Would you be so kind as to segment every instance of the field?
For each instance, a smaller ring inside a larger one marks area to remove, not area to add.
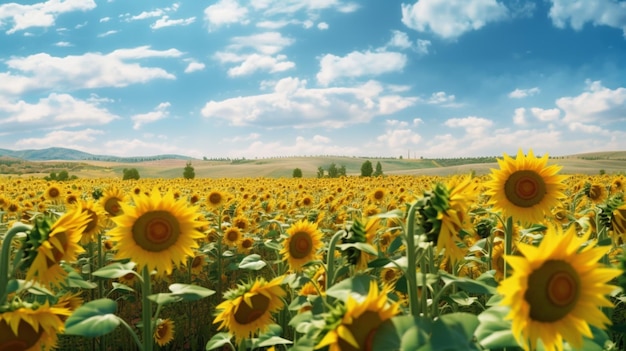
[[[182,179],[185,160],[118,163],[83,161],[69,172],[79,178],[62,182],[44,180],[45,173],[0,176],[0,236],[2,243],[0,274],[0,348],[18,345],[23,349],[56,346],[62,350],[332,350],[519,350],[529,338],[549,346],[595,350],[624,349],[626,320],[622,279],[626,230],[624,153],[605,153],[529,162],[523,155],[501,167],[498,163],[448,159],[432,160],[368,159],[381,164],[385,177],[358,177],[365,158],[319,157],[226,161],[193,161],[196,179]],[[333,163],[346,166],[348,178],[316,178],[317,169]],[[123,168],[136,168],[142,176],[139,180],[121,180]],[[304,178],[291,178],[293,168],[302,168]],[[48,168],[55,160],[31,166]],[[555,332],[548,335],[540,333],[546,326]],[[553,163],[564,167],[555,175]]]

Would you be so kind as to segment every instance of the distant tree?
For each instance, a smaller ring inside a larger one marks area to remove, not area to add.
[[[183,172],[183,177],[186,179],[194,179],[195,177],[195,171],[191,164],[191,161],[187,161],[186,165]]]
[[[380,162],[379,161],[376,163],[376,167],[374,173],[372,175],[376,177],[378,176],[382,176],[383,175],[382,166]]]
[[[132,179],[138,180],[140,177],[138,170],[136,168],[132,168],[128,169],[124,168],[123,171],[123,180],[127,180]]]
[[[324,173],[325,171],[323,167],[319,165],[317,175],[318,178],[322,178],[324,177]]]
[[[344,176],[346,176],[346,167],[345,165],[341,165],[339,169],[338,170],[338,175],[339,177]]]
[[[328,168],[328,176],[331,178],[337,178],[338,176],[338,170],[335,163],[333,161]]]
[[[368,160],[364,162],[361,167],[361,176],[368,177],[369,177],[372,175],[373,171],[372,163]]]
[[[292,174],[293,178],[302,178],[303,174],[301,169],[299,168],[295,168]]]
[[[64,181],[69,179],[69,175],[67,171],[66,170],[62,170],[57,174],[57,178],[56,179],[60,181]]]
[[[52,180],[56,180],[57,179],[57,175],[56,172],[52,171],[54,172],[50,172],[49,176],[45,177],[43,178],[48,181]]]
[[[603,169],[600,169],[599,172],[600,175],[605,175],[606,173],[607,172]]]
[[[401,156],[400,154],[399,159],[402,160],[403,158],[402,154]]]

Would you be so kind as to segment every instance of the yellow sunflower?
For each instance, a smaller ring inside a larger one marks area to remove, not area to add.
[[[293,224],[286,232],[289,236],[284,240],[283,247],[280,252],[284,261],[287,261],[291,268],[296,271],[300,270],[305,263],[321,258],[317,252],[323,245],[322,239],[322,234],[316,223],[312,223],[304,219]]]
[[[123,214],[121,204],[126,202],[128,198],[126,194],[119,189],[115,187],[110,187],[105,190],[102,196],[99,201],[101,206],[106,212],[109,216],[114,217]]]
[[[51,306],[47,303],[35,308],[22,306],[13,310],[0,313],[0,350],[47,351],[54,349],[58,340],[57,332],[63,333],[64,328],[63,319],[69,317],[71,313],[69,309],[56,306]]]
[[[58,184],[52,184],[48,186],[49,187],[45,190],[44,195],[45,199],[49,200],[55,203],[58,202],[62,202],[63,196],[61,188]]]
[[[81,201],[76,204],[80,210],[88,215],[89,220],[82,234],[80,242],[83,246],[91,242],[95,242],[96,236],[102,232],[105,228],[106,220],[105,213],[104,209],[99,205],[101,204],[91,201]]]
[[[498,291],[503,297],[502,304],[510,307],[510,311],[506,318],[512,320],[512,331],[521,346],[526,350],[535,350],[540,339],[546,350],[562,350],[564,340],[579,350],[583,344],[583,336],[591,338],[592,334],[589,325],[604,328],[611,322],[598,307],[614,307],[605,296],[616,288],[606,283],[620,275],[622,270],[606,267],[597,261],[610,250],[610,246],[595,247],[595,245],[582,246],[588,239],[588,235],[578,236],[573,225],[564,233],[560,226],[550,226],[538,247],[521,243],[516,247],[524,256],[505,256],[505,260],[514,270],[513,275],[501,282]]]
[[[239,245],[243,239],[241,232],[238,227],[229,227],[224,231],[223,238],[223,243],[230,247],[235,247]]]
[[[36,254],[26,274],[26,280],[35,280],[44,285],[53,286],[58,286],[65,280],[67,273],[60,265],[61,261],[73,262],[77,259],[77,255],[85,251],[83,247],[78,244],[82,234],[89,220],[87,213],[77,210],[73,210],[63,215],[50,226],[48,234],[40,231],[45,231],[47,224],[33,228],[38,232],[31,231],[30,236],[43,235],[38,239],[32,238],[28,241],[37,245]],[[39,240],[36,243],[32,240]]]
[[[185,265],[188,257],[194,255],[193,250],[199,246],[196,240],[205,236],[196,229],[206,224],[200,220],[195,207],[189,206],[185,199],[175,200],[172,193],[168,192],[163,197],[156,188],[148,195],[142,194],[133,198],[134,206],[122,203],[123,214],[112,218],[117,226],[108,233],[112,241],[116,243],[116,259],[122,259],[131,258],[136,264],[139,271],[145,266],[150,270],[156,270],[160,273],[171,274],[173,267],[172,263],[176,264]]]
[[[524,222],[538,223],[542,221],[545,213],[549,213],[552,208],[559,205],[560,199],[565,197],[563,192],[567,186],[564,182],[566,176],[556,175],[562,167],[555,165],[547,166],[548,154],[536,159],[531,149],[526,157],[520,149],[515,160],[504,153],[504,160],[498,159],[499,170],[492,169],[491,176],[492,180],[488,182],[486,194],[491,196],[490,202],[496,210],[501,210],[506,217],[511,216],[515,219]]]
[[[159,318],[156,322],[156,325],[153,336],[155,341],[159,346],[163,346],[171,342],[174,338],[174,322],[169,319],[163,319]]]
[[[287,293],[281,286],[284,277],[280,276],[268,282],[262,277],[250,284],[241,284],[236,288],[230,290],[224,294],[226,300],[219,304],[215,309],[219,312],[213,322],[214,324],[219,323],[218,330],[226,328],[230,333],[234,335],[237,342],[267,330],[269,326],[274,322],[272,314],[282,309],[285,305],[283,298]]]
[[[215,191],[212,191],[208,194],[206,199],[206,203],[209,208],[218,208],[223,206],[226,202],[227,201],[226,196],[223,192],[217,190],[213,190]]]
[[[385,321],[398,314],[400,310],[398,301],[390,305],[387,300],[388,288],[379,291],[378,285],[371,280],[367,297],[362,301],[358,301],[351,296],[348,297],[345,307],[341,307],[344,311],[340,321],[327,321],[327,326],[332,326],[333,329],[327,331],[321,340],[315,347],[316,350],[327,346],[329,351],[368,351],[373,350],[372,343],[379,326]],[[331,318],[337,318],[331,315]]]

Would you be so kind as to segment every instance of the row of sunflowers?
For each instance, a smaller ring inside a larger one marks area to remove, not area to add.
[[[559,174],[560,166],[548,163],[549,158],[519,151],[515,158],[505,154],[489,175],[350,177],[334,179],[142,179],[134,182],[115,179],[79,179],[66,182],[50,182],[35,178],[0,178],[0,350],[331,350],[620,350],[626,348],[626,313],[623,290],[626,285],[623,248],[626,231],[625,177],[621,174],[592,176]]]

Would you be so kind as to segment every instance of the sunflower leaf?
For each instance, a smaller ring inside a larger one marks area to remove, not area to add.
[[[450,284],[454,284],[469,293],[482,294],[487,294],[492,295],[496,293],[496,288],[485,283],[485,282],[465,277],[457,277],[450,274],[444,272],[440,272],[441,278],[446,286]]]
[[[487,349],[499,349],[509,347],[518,347],[519,345],[515,339],[511,329],[511,321],[505,320],[505,316],[509,313],[509,308],[502,306],[495,306],[490,308],[489,308],[478,315],[478,319],[480,323],[476,329],[474,334],[480,344]]]
[[[170,292],[171,290],[173,296],[182,298],[182,300],[187,301],[195,301],[215,294],[215,291],[196,285],[190,284],[186,284],[176,283],[169,286]]]
[[[478,350],[477,346],[472,342],[474,333],[479,324],[479,320],[477,316],[473,314],[462,312],[457,312],[443,315],[439,319],[435,320],[432,325],[431,344],[432,351],[441,350]]]
[[[334,285],[328,289],[327,294],[329,296],[339,299],[343,301],[347,301],[348,296],[353,295],[361,295],[364,299],[367,295],[369,290],[370,282],[373,279],[369,276],[365,275],[358,275],[353,277],[346,279]]]
[[[131,261],[126,263],[116,262],[103,267],[94,272],[93,271],[93,275],[101,278],[105,278],[109,279],[118,278],[126,275],[127,274],[135,274],[137,273],[133,270],[135,263]]]
[[[372,349],[377,350],[401,350],[403,351],[416,350],[427,343],[431,329],[431,320],[420,318],[406,315],[408,316],[402,316],[394,317],[382,323],[374,335]]]
[[[232,345],[231,341],[232,335],[228,333],[224,332],[222,332],[215,334],[207,343],[204,350],[208,351],[216,349],[228,344]]]
[[[153,294],[148,296],[148,299],[159,305],[164,305],[177,302],[182,301],[182,297],[174,295],[175,294],[169,293],[156,293],[158,294]]]
[[[103,298],[91,301],[78,308],[65,322],[65,335],[75,335],[87,337],[96,337],[108,334],[114,330],[121,322],[119,318],[114,314],[117,308],[117,303],[110,299]]]
[[[77,272],[73,271],[72,271],[68,273],[66,280],[66,281],[69,287],[75,288],[92,289],[96,288],[98,284],[92,283],[94,282],[84,280]]]
[[[261,256],[257,254],[252,254],[247,256],[240,262],[239,267],[239,268],[244,269],[255,270],[259,270],[265,267],[268,264],[263,260],[262,260]]]

